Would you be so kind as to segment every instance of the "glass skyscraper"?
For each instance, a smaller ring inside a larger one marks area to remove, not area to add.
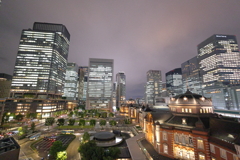
[[[119,72],[118,74],[117,72],[116,78],[117,86],[116,99],[116,103],[119,108],[121,104],[125,103],[126,99],[126,76],[123,72]]]
[[[162,90],[162,82],[161,71],[159,70],[149,70],[147,73],[147,84],[145,86],[145,100],[146,104],[154,105],[155,103],[155,98],[161,94]]]
[[[86,101],[87,88],[88,76],[88,67],[86,66],[80,66],[79,69],[79,100],[83,102]]]
[[[188,88],[192,93],[194,93],[202,95],[202,85],[200,75],[199,66],[197,56],[194,57],[183,63],[182,62],[181,68],[182,72],[183,90],[183,92],[186,92]]]
[[[114,60],[112,59],[100,59],[90,58],[89,61],[89,67],[88,74],[89,72],[88,80],[87,97],[87,101],[86,105],[87,109],[97,109],[112,110],[112,99],[113,79],[113,74]]]
[[[213,104],[215,108],[222,109],[239,109],[239,102],[240,96],[239,92],[240,88],[239,89],[240,79],[240,57],[239,48],[237,42],[236,37],[232,35],[215,34],[204,41],[198,45],[198,58],[200,70],[200,74],[202,79],[203,87],[203,92],[204,96],[212,97]]]
[[[22,97],[26,94],[35,94],[39,98],[50,98],[54,95],[62,96],[63,92],[67,63],[68,53],[69,47],[70,35],[67,29],[64,25],[60,24],[43,23],[35,22],[32,29],[23,30],[21,36],[20,42],[15,65],[11,87],[12,97]]]
[[[166,85],[167,91],[168,91],[170,95],[174,96],[180,94],[184,93],[183,92],[182,85],[182,73],[181,68],[175,68],[175,69],[170,71],[166,73]]]
[[[63,97],[64,97],[68,100],[77,100],[78,98],[78,86],[79,84],[78,79],[79,81],[78,74],[78,65],[75,63],[68,63],[67,66],[67,68],[65,80],[64,93]]]

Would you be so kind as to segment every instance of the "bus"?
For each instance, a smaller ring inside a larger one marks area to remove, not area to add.
[[[64,134],[74,134],[74,130],[62,130],[61,133]]]
[[[35,134],[34,134],[29,137],[29,140],[34,140],[38,139],[41,135],[41,133],[39,132]]]

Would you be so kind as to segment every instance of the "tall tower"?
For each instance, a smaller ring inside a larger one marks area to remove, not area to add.
[[[88,66],[80,66],[79,69],[79,73],[78,71],[79,77],[79,100],[82,102],[80,103],[85,103],[86,99],[87,88],[88,76]]]
[[[146,104],[154,105],[155,104],[155,100],[158,95],[159,97],[162,91],[162,82],[161,71],[159,70],[149,70],[147,73],[147,84],[145,86],[145,98]]]
[[[33,97],[46,99],[54,97],[61,97],[63,93],[67,63],[68,53],[69,47],[70,35],[67,29],[64,25],[60,24],[44,23],[34,22],[33,29],[23,30],[21,36],[18,52],[13,75],[12,83],[11,87],[12,97],[20,98],[26,95],[32,94]]]
[[[70,61],[67,65],[66,75],[65,80],[64,93],[63,97],[67,99],[68,100],[77,100],[78,98],[78,87],[79,83],[78,72],[79,67],[78,66],[76,63],[70,63]]]
[[[87,100],[86,105],[87,109],[95,109],[112,110],[112,96],[113,74],[114,60],[112,59],[100,59],[90,58],[89,61],[89,68],[88,72],[89,74],[88,79],[87,96]]]
[[[215,34],[204,41],[198,45],[198,58],[200,70],[200,74],[202,79],[203,87],[203,92],[204,96],[211,97],[213,101],[213,105],[217,108],[222,109],[239,109],[240,95],[239,89],[240,79],[240,55],[236,37],[233,35],[227,35]]]
[[[170,94],[170,95],[174,96],[180,94],[181,94],[183,93],[182,88],[182,73],[181,68],[175,68],[175,69],[170,71],[166,73],[166,84],[167,90]]]
[[[202,85],[200,76],[199,65],[198,60],[196,55],[195,57],[194,57],[183,63],[182,62],[181,68],[182,72],[183,90],[183,92],[186,92],[188,88],[192,93],[194,93],[202,95]]]
[[[126,101],[126,74],[125,76],[124,72],[119,72],[118,74],[117,72],[116,79],[117,84],[116,99],[116,104],[118,107]]]

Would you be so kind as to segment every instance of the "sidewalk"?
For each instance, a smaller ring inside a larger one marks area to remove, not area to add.
[[[146,150],[153,160],[173,160],[170,158],[166,157],[159,154],[148,141],[144,138],[144,140],[143,138],[140,142],[144,148],[144,150]]]

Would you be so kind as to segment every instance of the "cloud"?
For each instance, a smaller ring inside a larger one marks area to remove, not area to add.
[[[0,12],[0,51],[1,57],[5,57],[10,63],[0,63],[0,72],[12,73],[17,51],[21,30],[31,28],[34,22],[39,22],[60,23],[65,25],[68,29],[71,35],[70,47],[68,61],[75,62],[81,66],[87,66],[89,58],[105,58],[114,59],[115,66],[114,67],[115,74],[119,71],[124,71],[127,77],[127,97],[135,97],[144,95],[144,85],[146,82],[146,71],[153,69],[157,69],[162,71],[163,80],[165,80],[165,73],[175,68],[180,67],[182,63],[197,55],[197,45],[215,33],[230,34],[240,37],[240,11],[239,9],[240,1],[212,0],[191,1],[187,0],[153,0],[149,1],[143,0],[134,1],[124,0],[119,1],[109,0],[102,1],[96,0],[53,0],[49,1],[45,0],[38,1],[26,0],[17,1],[11,0],[4,0],[2,4]]]

